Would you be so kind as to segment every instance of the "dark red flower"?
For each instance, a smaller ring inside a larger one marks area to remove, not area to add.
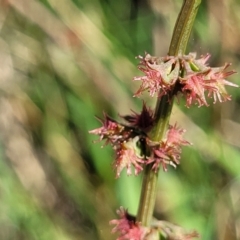
[[[143,105],[141,113],[139,114],[133,111],[133,113],[132,115],[128,115],[121,117],[126,121],[128,122],[130,126],[138,128],[145,132],[148,132],[151,128],[153,125],[154,119],[153,115],[153,111],[149,108],[148,109],[145,103],[143,103]]]

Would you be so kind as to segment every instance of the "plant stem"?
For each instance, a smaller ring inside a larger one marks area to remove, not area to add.
[[[195,18],[198,11],[198,9],[201,3],[201,0],[184,0],[182,7],[176,22],[169,50],[169,55],[179,55],[184,54],[184,53],[186,49],[187,45],[190,35]]]
[[[195,17],[197,13],[201,0],[184,0],[182,7],[177,20],[175,26],[169,50],[169,55],[175,55],[184,54],[188,41]],[[158,172],[156,173],[152,170],[152,166],[148,165],[145,169],[143,179],[142,188],[139,205],[137,217],[137,221],[142,223],[143,226],[148,226],[150,225],[154,209],[155,201],[157,192]],[[168,126],[173,104],[173,93],[168,94],[157,100],[155,111],[155,124],[150,134],[151,140],[156,141],[161,141],[163,138],[168,127]]]

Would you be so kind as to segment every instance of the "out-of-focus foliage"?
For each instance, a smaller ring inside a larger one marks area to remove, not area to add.
[[[128,114],[131,110],[139,110],[142,101],[131,97],[138,87],[132,81],[133,77],[141,74],[137,69],[135,56],[146,51],[154,55],[163,55],[167,54],[172,32],[182,1],[151,0],[147,1],[71,0],[0,0],[0,7],[0,239],[7,240],[78,240],[117,239],[110,232],[109,220],[116,218],[115,209],[122,205],[132,214],[136,214],[141,184],[141,177],[127,177],[124,172],[119,179],[115,180],[111,165],[114,155],[109,147],[101,148],[101,143],[91,144],[95,137],[88,134],[89,130],[99,127],[99,123],[94,116],[101,117],[103,110],[113,117],[118,118],[118,114]],[[233,101],[208,107],[186,109],[182,101],[174,107],[171,122],[178,122],[180,126],[187,129],[187,139],[193,143],[193,148],[184,148],[180,167],[176,170],[171,169],[166,173],[160,172],[159,187],[155,215],[159,219],[171,221],[188,229],[196,229],[202,235],[202,239],[214,239],[231,240],[240,239],[240,156],[239,152],[240,118],[239,112],[240,96],[238,89],[229,89],[233,97]],[[226,61],[233,63],[233,68],[240,72],[239,66],[240,46],[240,2],[231,0],[203,1],[196,20],[189,45],[189,51],[196,51],[200,55],[208,52],[212,54],[211,66],[223,65]],[[154,108],[155,100],[143,95],[143,98]],[[239,78],[236,74],[230,79],[239,84]]]

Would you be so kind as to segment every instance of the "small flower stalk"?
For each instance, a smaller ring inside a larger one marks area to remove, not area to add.
[[[131,115],[120,116],[120,121],[111,118],[104,112],[103,119],[99,119],[102,126],[88,132],[99,136],[99,141],[104,141],[104,145],[110,145],[116,154],[112,165],[118,179],[121,175],[122,171],[126,171],[127,175],[137,175],[143,172],[144,177],[141,197],[139,203],[139,210],[136,216],[130,215],[127,210],[122,207],[117,211],[119,218],[109,222],[115,226],[111,232],[119,234],[118,240],[156,240],[160,239],[179,240],[187,240],[199,237],[199,234],[195,231],[188,233],[180,227],[165,221],[153,220],[152,217],[154,206],[153,198],[156,198],[156,188],[158,173],[161,169],[166,173],[170,165],[175,169],[180,163],[182,147],[192,145],[184,137],[185,130],[179,127],[177,123],[173,125],[169,124],[169,119],[171,112],[174,97],[178,98],[183,97],[187,108],[191,108],[194,104],[199,107],[208,106],[211,98],[213,103],[229,101],[231,97],[226,90],[226,86],[237,87],[239,86],[226,79],[236,72],[233,70],[229,70],[230,64],[227,63],[220,67],[210,67],[207,63],[210,57],[210,53],[197,58],[196,53],[184,54],[192,25],[199,5],[201,0],[185,0],[175,27],[169,51],[173,55],[168,55],[164,57],[155,57],[147,53],[143,56],[137,56],[140,61],[138,69],[145,75],[133,78],[134,81],[140,81],[141,83],[139,88],[134,95],[134,97],[140,97],[144,92],[148,92],[151,97],[156,97],[157,101],[155,112],[143,102],[142,109],[140,113],[132,111]],[[180,23],[184,17],[185,24]]]

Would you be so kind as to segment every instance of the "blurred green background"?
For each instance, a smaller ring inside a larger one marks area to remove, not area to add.
[[[153,55],[167,55],[172,32],[182,1],[176,0],[133,0],[129,1],[95,0],[0,0],[0,240],[115,240],[117,235],[112,235],[109,220],[116,218],[115,210],[123,205],[132,214],[136,214],[141,184],[141,177],[127,177],[124,170],[120,178],[116,180],[112,168],[113,152],[110,147],[101,148],[101,143],[93,144],[97,137],[90,135],[87,131],[101,126],[94,116],[102,117],[103,110],[118,120],[120,114],[129,114],[131,110],[138,111],[141,107],[142,100],[131,97],[140,85],[132,81],[133,77],[143,74],[137,69],[138,60],[134,57],[146,51]],[[187,129],[186,138],[193,143],[193,147],[184,147],[180,166],[176,170],[170,169],[166,174],[161,170],[159,178],[159,190],[156,203],[155,216],[199,232],[204,240],[213,239],[231,240],[240,239],[240,112],[240,94],[237,88],[228,88],[233,101],[200,108],[194,106],[187,110],[182,101],[174,106],[171,122],[178,122],[180,126]],[[240,56],[240,1],[228,0],[204,0],[197,17],[187,51],[198,52],[198,57],[202,54],[211,53],[210,65],[219,66],[232,61],[232,68],[240,72],[239,60]],[[154,108],[156,99],[143,95],[148,104]],[[230,79],[239,85],[239,75],[235,74]]]

